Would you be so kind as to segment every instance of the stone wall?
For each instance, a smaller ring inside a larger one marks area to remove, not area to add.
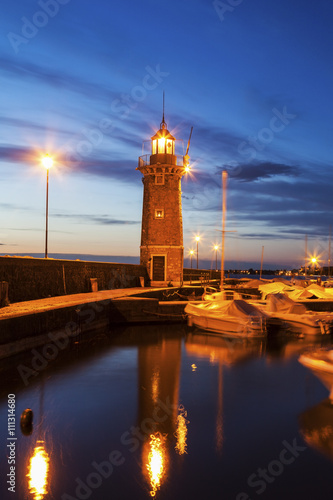
[[[183,277],[184,281],[196,280],[200,280],[201,278],[206,279],[214,280],[215,279],[220,279],[221,275],[221,272],[219,271],[203,269],[189,268],[184,268],[183,273]]]
[[[148,276],[146,268],[140,265],[111,263],[32,258],[20,257],[0,257],[0,281],[8,282],[8,298],[11,303],[29,300],[34,300],[54,296],[87,292],[91,291],[91,278],[97,278],[98,290],[135,287],[140,286],[140,277],[144,277],[145,284],[148,285]]]

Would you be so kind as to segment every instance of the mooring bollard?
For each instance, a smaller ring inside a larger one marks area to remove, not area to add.
[[[91,292],[98,292],[98,283],[97,278],[90,278],[91,290]]]
[[[4,307],[8,305],[9,304],[8,295],[8,282],[4,281],[3,281],[1,282],[0,283],[0,307]]]

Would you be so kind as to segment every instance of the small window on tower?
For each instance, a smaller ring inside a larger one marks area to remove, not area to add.
[[[164,210],[162,209],[155,209],[155,218],[158,219],[163,219],[164,217]]]
[[[155,174],[155,184],[163,185],[164,183],[164,174],[162,173],[158,174]]]

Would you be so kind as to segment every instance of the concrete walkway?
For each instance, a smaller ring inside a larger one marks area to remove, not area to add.
[[[155,291],[164,289],[138,287],[138,288],[117,289],[111,290],[106,290],[95,292],[53,297],[37,300],[14,303],[0,309],[0,321],[7,319],[34,314],[41,312],[73,306],[88,303],[96,302],[105,300],[131,296],[146,292],[151,290]]]

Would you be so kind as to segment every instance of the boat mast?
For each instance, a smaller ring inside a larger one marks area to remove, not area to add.
[[[329,238],[328,255],[328,279],[330,276],[330,271],[331,255],[331,224],[329,227]]]
[[[220,285],[221,291],[223,290],[224,282],[224,264],[225,244],[224,245],[225,238],[225,232],[226,210],[226,187],[228,174],[226,170],[223,170],[222,173],[222,240],[221,261],[221,281]]]
[[[262,274],[263,263],[264,251],[264,246],[262,246],[262,250],[261,261],[260,276],[260,280],[261,280]]]
[[[305,237],[305,261],[304,270],[304,274],[306,277],[307,269],[307,234]]]

